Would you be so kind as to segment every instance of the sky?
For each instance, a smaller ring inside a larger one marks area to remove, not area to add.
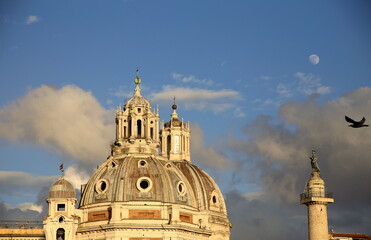
[[[66,168],[65,176],[78,190],[109,153],[109,145],[114,139],[114,120],[116,107],[122,105],[133,95],[135,74],[138,67],[143,96],[150,100],[153,107],[159,105],[161,119],[168,121],[175,95],[178,114],[192,125],[191,142],[192,162],[206,170],[216,181],[223,192],[232,224],[231,239],[305,239],[307,235],[306,206],[299,204],[299,197],[311,173],[309,157],[313,148],[317,151],[321,175],[330,191],[334,193],[335,203],[328,205],[329,227],[335,231],[371,234],[371,174],[371,128],[352,129],[344,119],[345,115],[358,120],[365,116],[366,123],[371,121],[371,17],[371,4],[367,1],[356,0],[302,1],[227,1],[217,0],[191,1],[143,0],[99,1],[95,0],[65,1],[39,1],[13,0],[0,2],[0,219],[42,219],[46,210],[45,200],[50,184],[60,176],[59,166],[62,162]]]

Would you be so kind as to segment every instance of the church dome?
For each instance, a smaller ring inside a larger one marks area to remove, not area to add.
[[[93,204],[107,202],[152,201],[182,204],[190,206],[195,208],[207,210],[212,210],[220,212],[226,212],[224,200],[222,195],[216,184],[208,174],[191,163],[184,161],[175,161],[161,160],[153,156],[127,156],[119,159],[110,158],[97,169],[84,188],[80,206],[85,206]]]
[[[230,236],[230,225],[223,196],[215,181],[204,171],[193,164],[190,159],[190,124],[180,121],[174,104],[170,122],[159,124],[159,118],[158,109],[153,111],[148,101],[140,95],[140,78],[136,77],[135,82],[136,86],[134,96],[126,103],[124,108],[118,108],[116,112],[116,138],[111,146],[111,154],[95,171],[88,181],[81,189],[82,193],[79,209],[84,213],[82,226],[78,229],[82,233],[89,234],[93,231],[99,231],[100,237],[105,238],[105,231],[109,232],[112,227],[119,227],[123,237],[161,239],[190,239],[194,237],[198,239],[210,239],[227,240]],[[145,233],[140,229],[146,229]]]
[[[125,105],[126,108],[134,106],[137,106],[150,107],[150,104],[148,100],[147,100],[143,97],[139,95],[139,96],[136,95],[132,97]]]
[[[73,185],[62,177],[54,183],[52,185],[50,188],[49,193],[49,198],[76,198],[76,194]]]

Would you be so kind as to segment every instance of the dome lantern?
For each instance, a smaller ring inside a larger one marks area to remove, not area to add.
[[[141,82],[141,80],[138,75],[138,70],[134,82],[136,85],[133,97],[125,103],[124,108],[118,108],[116,112],[116,139],[112,147],[112,153],[116,155],[131,153],[151,154],[158,154],[159,137],[158,132],[159,118],[158,113],[152,111],[152,108],[148,100],[141,96],[140,92],[141,90],[139,86]]]

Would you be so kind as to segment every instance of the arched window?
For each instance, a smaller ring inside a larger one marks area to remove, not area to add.
[[[137,120],[137,137],[141,137],[142,135],[142,121],[141,120]]]
[[[130,118],[128,125],[128,137],[131,137],[132,135],[132,122]]]
[[[177,153],[179,153],[180,149],[180,139],[179,135],[176,135],[174,138],[174,151],[175,155]]]
[[[65,230],[63,228],[59,228],[56,233],[56,240],[65,240]]]
[[[170,135],[168,136],[167,137],[167,147],[166,145],[167,149],[167,156],[170,156],[171,144],[171,139]]]

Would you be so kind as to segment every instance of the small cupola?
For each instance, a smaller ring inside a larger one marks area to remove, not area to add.
[[[49,192],[49,198],[76,198],[76,195],[75,190],[73,186],[69,181],[65,180],[63,176],[61,178],[51,185]]]
[[[190,161],[190,126],[189,122],[184,124],[183,118],[180,122],[177,110],[177,106],[175,102],[175,96],[174,98],[174,103],[172,106],[173,111],[169,122],[164,123],[160,131],[161,145],[160,143],[161,149],[161,155],[171,160],[178,161]]]

